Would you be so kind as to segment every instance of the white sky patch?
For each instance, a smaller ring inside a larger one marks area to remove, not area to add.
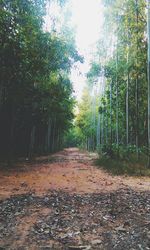
[[[83,89],[85,85],[86,79],[85,75],[88,71],[90,66],[90,62],[94,55],[96,51],[96,42],[100,39],[102,30],[103,18],[103,7],[100,0],[69,0],[67,5],[66,10],[68,9],[71,13],[71,20],[69,20],[71,27],[75,27],[76,32],[75,37],[77,48],[79,52],[84,58],[84,64],[77,63],[73,68],[71,72],[71,80],[72,80],[75,92],[75,96],[79,99],[81,98]],[[53,3],[49,2],[47,6],[47,15],[45,18],[45,24],[44,29],[48,31],[52,30],[53,24],[59,31],[59,26],[63,24],[63,14],[61,9],[55,2]]]
[[[85,60],[83,65],[78,64],[78,67],[81,73],[80,75],[77,70],[73,69],[72,72],[71,77],[74,87],[77,98],[80,99],[82,94],[82,91],[85,85],[85,81],[86,81],[85,75],[89,69],[89,64],[93,54],[94,54],[95,50],[95,45],[97,41],[98,41],[100,37],[100,33],[102,29],[103,19],[103,8],[100,0],[70,0],[70,7],[72,14],[72,25],[76,27],[76,43],[79,53],[84,56]]]
[[[77,31],[76,36],[76,41],[78,46],[81,51],[81,52],[85,50],[92,44],[99,39],[100,28],[101,24],[101,7],[100,0],[71,0],[72,17],[72,21],[76,27]]]

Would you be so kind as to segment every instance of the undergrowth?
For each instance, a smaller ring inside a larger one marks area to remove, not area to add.
[[[113,157],[105,153],[99,152],[99,159],[97,159],[95,163],[96,163],[97,166],[102,168],[114,175],[120,175],[139,176],[150,176],[150,168],[147,167],[147,157],[143,154],[141,153],[138,160],[137,161],[136,154],[134,153],[129,153],[123,156],[121,155]]]

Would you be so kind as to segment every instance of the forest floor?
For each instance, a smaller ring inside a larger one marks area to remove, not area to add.
[[[31,249],[32,250],[56,250],[99,249],[110,250],[114,249],[119,250],[146,250],[150,249],[150,178],[146,177],[113,176],[101,169],[94,167],[94,161],[98,155],[80,151],[74,148],[62,151],[51,156],[38,157],[32,161],[27,160],[19,162],[10,168],[2,166],[0,168],[0,249],[19,250]]]

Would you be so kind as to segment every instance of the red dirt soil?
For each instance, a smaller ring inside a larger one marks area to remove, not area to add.
[[[51,156],[38,157],[33,161],[27,161],[18,163],[10,169],[2,167],[0,170],[0,198],[5,199],[17,194],[32,193],[41,196],[45,194],[51,190],[60,190],[71,193],[92,193],[107,192],[127,187],[136,188],[137,191],[150,191],[150,178],[146,177],[138,177],[113,176],[105,172],[104,170],[96,168],[93,163],[93,160],[98,156],[94,153],[82,152],[75,148],[70,148],[62,151]]]

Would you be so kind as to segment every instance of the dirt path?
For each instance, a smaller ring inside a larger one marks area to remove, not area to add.
[[[95,167],[93,163],[93,159],[97,158],[96,154],[93,154],[82,152],[75,148],[71,148],[55,154],[51,156],[47,157],[43,157],[37,158],[33,162],[19,163],[10,169],[6,168],[0,171],[0,199],[11,197],[10,196],[19,194],[28,193],[34,193],[37,195],[42,195],[51,190],[63,190],[70,193],[92,193],[107,192],[115,190],[126,187],[132,187],[137,189],[135,190],[145,190],[150,191],[150,178],[146,178],[120,177],[115,177],[108,174],[102,170]]]
[[[81,152],[75,148],[71,148],[48,157],[43,157],[37,158],[32,162],[27,161],[19,163],[10,169],[4,168],[0,168],[0,195],[1,199],[0,210],[0,249],[44,249],[116,249],[136,249],[150,249],[150,178],[113,177],[102,170],[94,167],[93,162],[97,155]]]

